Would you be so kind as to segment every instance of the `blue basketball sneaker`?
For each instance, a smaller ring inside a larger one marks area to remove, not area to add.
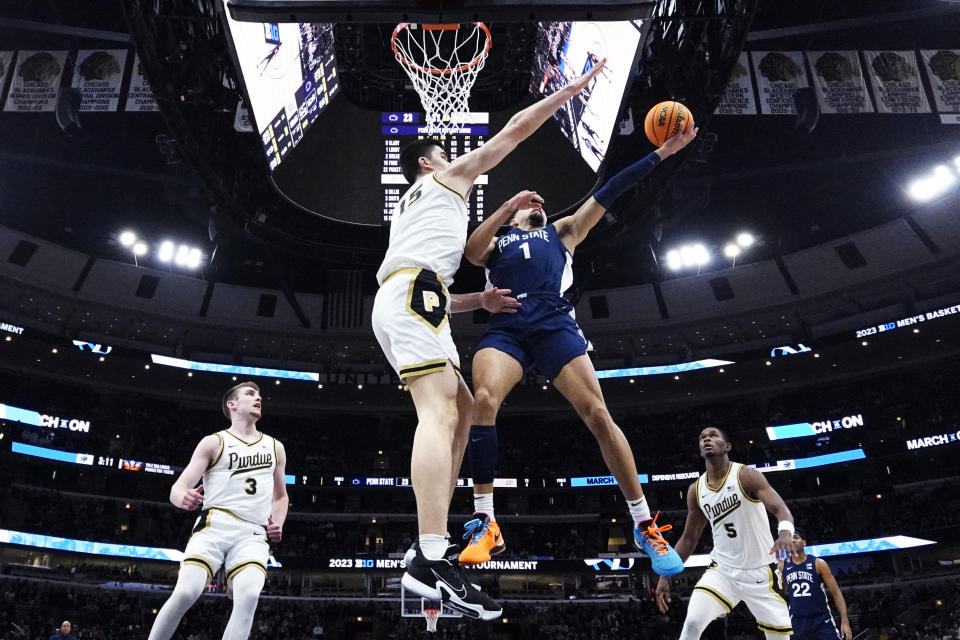
[[[657,519],[659,512],[652,519],[634,527],[634,543],[636,547],[650,557],[653,571],[661,576],[671,576],[681,573],[685,568],[679,555],[672,547],[660,534],[672,529],[672,525],[657,526]]]

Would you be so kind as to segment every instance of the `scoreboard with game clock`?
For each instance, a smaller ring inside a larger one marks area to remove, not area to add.
[[[409,185],[401,172],[399,161],[400,151],[408,144],[422,138],[435,137],[439,139],[451,161],[483,145],[489,133],[489,113],[477,112],[468,114],[464,126],[449,134],[442,136],[427,136],[425,122],[425,114],[420,112],[383,112],[381,118],[381,133],[383,140],[383,160],[381,178],[384,193],[383,212],[383,223],[392,221],[393,209]],[[478,177],[467,203],[471,223],[483,222],[484,217],[484,191],[488,181],[486,173]]]

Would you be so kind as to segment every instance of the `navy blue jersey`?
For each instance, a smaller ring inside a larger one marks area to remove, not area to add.
[[[495,246],[486,264],[488,281],[494,286],[512,290],[512,296],[522,299],[529,295],[562,298],[573,282],[572,265],[572,256],[561,241],[554,225],[549,223],[544,228],[532,231],[525,231],[515,228],[496,239]],[[563,303],[557,298],[556,303]]]
[[[826,588],[816,568],[816,556],[808,555],[802,563],[797,564],[788,559],[784,561],[783,570],[784,582],[791,618],[831,618]]]
[[[561,241],[554,225],[550,224],[542,229],[527,232],[516,228],[496,240],[495,247],[487,262],[487,278],[491,285],[511,290],[511,295],[522,301],[522,305],[515,314],[500,313],[491,315],[486,334],[477,349],[494,348],[514,357],[524,369],[534,366],[549,380],[553,380],[568,362],[587,352],[589,345],[576,323],[573,306],[565,296],[573,282],[572,257]]]

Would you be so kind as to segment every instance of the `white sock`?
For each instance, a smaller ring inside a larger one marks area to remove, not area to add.
[[[632,517],[634,522],[638,524],[652,519],[649,507],[645,497],[645,496],[633,501],[627,500],[629,512]]]
[[[446,551],[449,545],[449,541],[446,537],[436,534],[423,534],[419,536],[419,542],[422,553],[426,559],[435,561],[443,559]]]
[[[487,494],[474,494],[474,511],[483,513],[489,516],[490,521],[495,521],[493,492]]]

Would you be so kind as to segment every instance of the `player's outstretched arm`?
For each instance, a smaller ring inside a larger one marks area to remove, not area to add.
[[[515,313],[522,304],[514,298],[509,297],[511,290],[492,287],[482,292],[478,292],[463,294],[451,294],[451,313],[457,313],[471,311],[482,308],[492,313]]]
[[[187,510],[193,510],[199,508],[203,502],[203,486],[196,487],[202,478],[205,471],[216,461],[220,454],[223,446],[222,439],[214,433],[203,438],[198,444],[187,466],[172,486],[169,499],[174,506]]]
[[[282,539],[282,528],[288,513],[289,499],[286,487],[285,469],[286,461],[285,448],[281,442],[275,440],[277,455],[277,459],[273,476],[274,487],[271,514],[268,519],[267,534],[269,540],[276,542]]]
[[[836,607],[841,617],[841,626],[840,630],[844,640],[852,640],[852,631],[847,612],[847,608],[844,597],[827,562],[821,558],[817,558],[815,562],[816,568],[824,584],[830,592]]]
[[[558,233],[567,249],[571,251],[581,242],[618,198],[650,174],[661,161],[683,149],[696,137],[699,128],[692,128],[669,139],[658,149],[621,171],[610,179],[572,215],[559,220],[555,224]]]
[[[688,512],[683,532],[674,547],[681,559],[685,562],[694,551],[703,531],[707,524],[707,520],[699,508],[696,492],[697,483],[693,482],[687,490],[687,500]],[[670,590],[670,577],[661,576],[656,587],[656,596],[657,604],[661,612],[667,613],[671,601]]]
[[[514,115],[503,129],[491,138],[482,146],[457,158],[449,166],[438,173],[437,177],[451,188],[460,193],[466,193],[473,184],[477,177],[496,166],[505,157],[516,148],[518,144],[531,135],[565,103],[578,94],[589,84],[590,80],[602,71],[605,58],[580,78]]]
[[[753,469],[742,467],[740,471],[740,481],[743,489],[748,498],[761,501],[769,512],[778,520],[778,536],[770,552],[778,561],[785,559],[795,553],[793,541],[794,525],[793,517],[784,501],[772,487],[761,473]]]
[[[485,266],[488,259],[494,247],[495,236],[498,229],[509,221],[518,210],[529,209],[542,209],[543,199],[534,191],[521,191],[503,204],[495,213],[485,219],[470,235],[465,246],[464,255],[468,261],[476,266]]]

